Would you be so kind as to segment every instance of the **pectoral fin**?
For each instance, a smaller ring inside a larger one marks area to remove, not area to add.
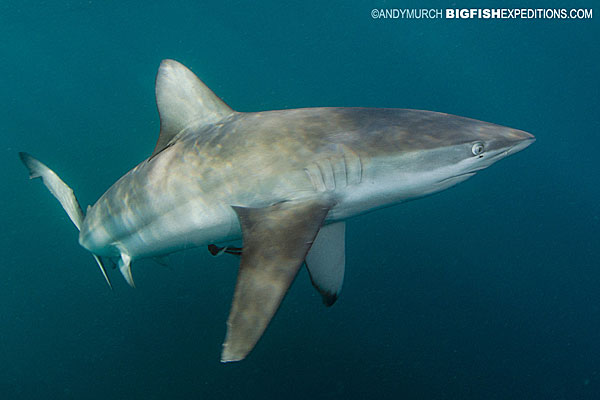
[[[232,306],[227,324],[228,328],[221,359],[222,362],[237,361],[244,359],[253,348],[263,333],[280,304],[313,242],[323,221],[332,205],[328,200],[313,200],[302,202],[286,202],[262,209],[256,209],[233,207],[239,218],[242,230],[243,242],[243,251]]]
[[[341,290],[344,278],[345,266],[345,223],[343,221],[324,226],[320,230],[311,248],[306,257],[306,264],[313,286],[318,290],[322,297],[323,303],[328,307],[333,305],[337,299]]]

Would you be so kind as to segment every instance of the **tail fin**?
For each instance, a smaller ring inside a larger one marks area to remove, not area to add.
[[[29,175],[30,179],[41,177],[45,185],[53,195],[60,203],[79,231],[84,218],[83,212],[71,188],[64,183],[57,175],[45,165],[27,153],[21,152],[19,154],[22,161],[29,171]]]
[[[41,177],[44,184],[52,194],[60,203],[78,230],[80,230],[84,219],[84,214],[71,188],[64,182],[60,178],[57,174],[42,163],[27,153],[20,152],[19,155],[22,162],[28,168],[30,179]],[[109,286],[112,290],[112,286],[105,269],[100,258],[95,255],[93,255],[101,271]]]

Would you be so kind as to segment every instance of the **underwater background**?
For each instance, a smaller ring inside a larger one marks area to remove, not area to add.
[[[0,285],[0,399],[20,399],[319,398],[600,399],[600,89],[600,13],[586,20],[473,20],[373,19],[373,8],[540,7],[539,2],[349,1],[256,2],[234,1],[7,1],[0,2],[0,62],[2,206],[0,212],[2,261]],[[76,229],[40,181],[29,181],[17,153],[26,150],[51,167],[73,188],[85,210],[118,178],[152,153],[160,127],[154,100],[154,78],[161,59],[172,58],[185,64],[234,110],[249,111],[316,106],[398,107],[441,111],[526,130],[537,137],[536,143],[452,189],[433,196],[352,219],[347,224],[347,266],[343,293],[334,307],[325,308],[303,269],[260,342],[245,362],[229,364],[218,363],[239,261],[233,257],[211,257],[203,247],[171,255],[169,269],[145,259],[132,266],[138,289],[130,289],[116,271],[110,270],[115,290],[110,292],[91,256],[78,245]],[[594,1],[547,1],[542,7],[593,8]]]

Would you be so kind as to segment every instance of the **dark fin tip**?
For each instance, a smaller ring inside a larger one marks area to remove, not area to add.
[[[323,304],[327,307],[331,307],[337,300],[338,299],[338,295],[334,293],[328,292],[321,292]]]
[[[323,303],[326,307],[330,307],[336,302],[338,298],[338,295],[339,294],[324,290],[319,286],[317,285],[312,276],[310,273],[310,269],[307,267],[308,274],[311,282],[313,286],[319,293],[322,297],[322,301]],[[305,263],[306,265],[306,260]]]

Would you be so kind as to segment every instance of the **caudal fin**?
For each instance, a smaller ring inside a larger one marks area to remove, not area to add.
[[[84,219],[84,215],[81,207],[74,194],[73,190],[52,170],[29,154],[21,151],[19,154],[21,160],[28,170],[30,179],[41,178],[44,184],[52,194],[60,203],[78,230],[80,230]],[[95,255],[93,255],[101,271],[109,286],[112,290],[112,286],[105,269],[100,258]]]
[[[38,160],[33,157],[29,154],[21,151],[19,155],[22,161],[29,171],[29,175],[30,179],[41,177],[44,184],[59,202],[67,213],[79,231],[84,218],[83,212],[71,188],[62,181],[58,175]]]

